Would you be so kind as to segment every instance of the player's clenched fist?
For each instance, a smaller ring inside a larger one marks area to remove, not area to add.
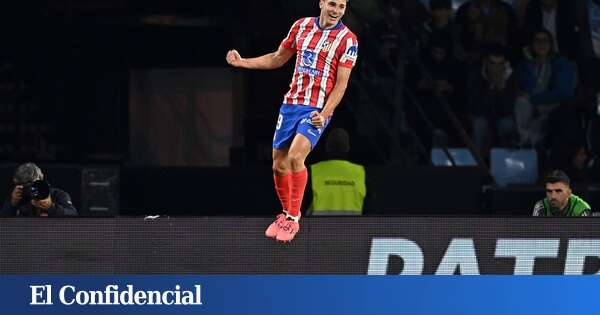
[[[226,60],[230,65],[238,67],[241,66],[241,61],[242,59],[240,55],[237,51],[238,50],[229,50],[226,56]]]
[[[313,126],[317,128],[321,128],[323,127],[325,122],[325,118],[317,111],[313,111],[312,113],[311,111],[311,122]]]

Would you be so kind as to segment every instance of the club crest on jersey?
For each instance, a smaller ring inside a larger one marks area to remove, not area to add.
[[[326,52],[328,52],[331,47],[332,43],[328,41],[325,41],[321,46],[321,51]]]

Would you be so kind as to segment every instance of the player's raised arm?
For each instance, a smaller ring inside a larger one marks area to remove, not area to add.
[[[227,62],[231,65],[235,67],[239,67],[249,69],[254,69],[267,70],[279,68],[283,66],[295,53],[295,51],[279,46],[278,50],[274,52],[258,57],[252,58],[242,58],[239,53],[235,50],[231,50],[227,53],[226,58]]]
[[[347,88],[351,72],[351,68],[344,67],[340,67],[338,70],[334,87],[330,94],[324,107],[323,112],[324,116],[327,117],[332,114],[334,110],[339,104],[344,95]]]
[[[336,78],[335,85],[328,98],[322,112],[315,111],[311,113],[311,121],[315,127],[320,128],[324,126],[326,120],[334,111],[341,101],[348,85],[349,77],[350,79],[351,68],[343,67],[339,67]]]

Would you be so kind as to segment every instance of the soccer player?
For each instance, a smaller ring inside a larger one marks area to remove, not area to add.
[[[545,181],[546,194],[546,198],[537,202],[534,207],[533,216],[559,216],[566,217],[591,216],[591,208],[584,200],[572,193],[570,186],[570,179],[562,170],[553,170],[547,177]]]
[[[276,51],[256,58],[242,58],[236,50],[230,50],[226,56],[227,62],[232,66],[250,69],[274,69],[282,66],[296,53],[295,68],[289,89],[283,100],[275,128],[273,143],[273,168],[275,189],[281,202],[283,213],[278,215],[265,232],[266,236],[284,242],[292,241],[299,229],[300,209],[308,175],[304,162],[310,151],[314,148],[346,90],[351,71],[356,62],[358,50],[358,42],[356,36],[340,21],[345,13],[348,0],[319,0],[320,16],[303,18],[296,21]]]

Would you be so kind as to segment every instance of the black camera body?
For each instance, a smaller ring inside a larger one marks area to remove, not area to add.
[[[50,185],[47,181],[43,180],[36,180],[36,181],[23,185],[23,198],[30,200],[43,200],[49,197],[50,193]]]

